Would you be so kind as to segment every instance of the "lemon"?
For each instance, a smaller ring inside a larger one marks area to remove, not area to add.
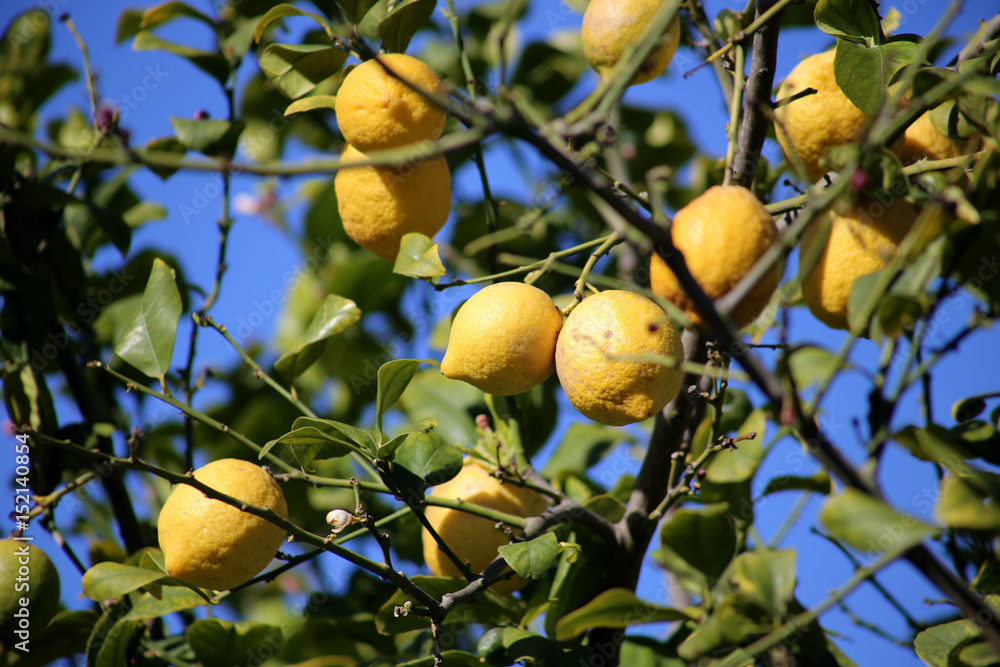
[[[451,184],[450,173],[445,157],[437,155],[419,161],[398,166],[366,166],[342,168],[337,173],[334,183],[340,217],[347,235],[361,246],[392,262],[396,259],[401,239],[406,233],[418,232],[430,237],[439,232],[447,220],[451,206]],[[365,160],[367,156],[348,144],[340,157],[342,161]]]
[[[459,499],[510,514],[527,517],[538,515],[546,509],[547,503],[545,497],[532,490],[499,481],[478,463],[467,458],[461,472],[453,479],[434,488],[431,495],[444,498]],[[491,520],[454,509],[430,506],[425,509],[428,521],[442,539],[460,559],[465,560],[473,572],[482,572],[498,555],[498,548],[510,542],[507,535]],[[424,556],[432,575],[444,577],[461,577],[461,571],[440,549],[433,537],[425,530],[422,535]],[[510,578],[496,583],[490,588],[502,594],[509,594],[524,586],[527,581],[515,574]]]
[[[911,164],[923,159],[936,160],[957,157],[965,153],[966,140],[957,140],[939,132],[930,121],[930,112],[925,112],[906,129],[904,136],[900,157],[904,164]]]
[[[782,106],[775,111],[775,122],[777,139],[790,168],[795,170],[797,162],[791,156],[796,154],[807,172],[803,176],[811,183],[817,182],[827,171],[820,164],[820,157],[827,148],[854,142],[870,117],[848,99],[836,82],[834,72],[835,51],[831,50],[805,58],[794,68],[779,88],[777,95],[779,101],[809,88],[817,91]]]
[[[439,98],[444,97],[445,91],[441,81],[431,68],[416,58],[403,54],[385,54],[355,67],[344,79],[335,99],[335,112],[338,124],[346,141],[363,152],[395,148],[426,140],[435,141],[440,137],[445,123],[446,114],[417,90]],[[408,86],[404,81],[412,85],[416,90]]]
[[[860,200],[844,213],[828,213],[831,220],[829,235],[812,267],[806,267],[805,262],[816,246],[824,241],[822,234],[823,220],[817,219],[805,230],[800,243],[799,267],[803,298],[814,316],[832,328],[848,329],[848,304],[851,290],[856,280],[863,276],[883,269],[895,253],[899,243],[909,230],[918,213],[908,202],[898,200],[887,208],[870,200]]]
[[[41,631],[48,623],[59,609],[60,583],[57,570],[44,552],[28,542],[2,538],[0,542],[0,644],[9,649],[20,640],[13,632],[18,629]]]
[[[571,404],[587,418],[609,425],[623,425],[643,420],[657,413],[676,395],[681,383],[682,371],[653,361],[642,361],[634,358],[646,355],[656,355],[684,359],[680,334],[659,306],[649,299],[633,292],[621,290],[610,290],[585,298],[568,316],[559,337],[556,349],[556,369],[561,384]]]
[[[777,239],[777,231],[770,214],[749,190],[741,186],[713,186],[677,212],[670,231],[674,244],[683,255],[689,271],[710,298],[718,299],[730,291]],[[651,258],[650,273],[651,290],[657,295],[677,305],[697,327],[706,327],[706,322],[682,290],[676,276],[655,252]],[[783,266],[777,265],[767,273],[735,308],[732,314],[735,325],[741,328],[752,322],[763,310],[781,279]]]
[[[174,488],[161,510],[158,525],[159,545],[164,554],[167,574],[200,587],[218,590],[234,588],[248,581],[271,562],[287,535],[283,529],[261,518],[204,495],[201,491],[187,484],[180,484]],[[194,471],[195,479],[218,491],[258,507],[270,509],[279,516],[287,518],[287,506],[281,489],[268,473],[254,463],[235,459],[219,459]]]
[[[581,34],[585,57],[602,78],[606,78],[622,58],[629,47],[638,44],[646,27],[656,14],[662,3],[657,0],[591,0],[584,14]],[[670,24],[660,43],[646,59],[630,83],[634,85],[652,80],[661,74],[674,56],[680,40],[680,18],[675,18]]]
[[[464,381],[487,393],[504,396],[518,394],[530,389],[547,379],[555,369],[555,348],[563,318],[548,294],[537,288],[523,283],[505,282],[489,286],[476,293],[459,309],[452,325],[441,371],[446,377]]]

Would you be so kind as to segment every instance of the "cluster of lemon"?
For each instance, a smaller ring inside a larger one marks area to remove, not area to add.
[[[345,78],[336,96],[335,111],[339,127],[347,143],[341,155],[342,162],[367,161],[369,152],[395,149],[438,140],[442,132],[447,114],[427,97],[444,98],[443,83],[426,64],[406,54],[386,54],[355,67]],[[443,228],[451,208],[451,182],[449,169],[444,156],[422,154],[392,166],[358,166],[339,170],[334,180],[339,212],[347,235],[361,246],[391,261],[396,259],[402,237],[411,231],[431,237]]]

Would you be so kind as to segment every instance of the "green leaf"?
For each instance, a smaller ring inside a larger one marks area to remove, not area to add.
[[[764,496],[785,491],[808,491],[828,495],[832,492],[832,479],[826,471],[820,471],[809,477],[784,475],[777,476],[769,480],[762,494]]]
[[[488,625],[494,625],[507,622],[520,617],[520,602],[503,596],[490,589],[477,594],[474,602],[457,606],[445,619],[446,627],[450,624],[478,623]],[[400,609],[407,601],[414,607],[421,608],[417,601],[398,590],[377,612],[375,618],[375,627],[380,634],[397,634],[411,630],[430,627],[430,619],[413,613],[405,614]],[[447,593],[451,593],[467,586],[468,582],[461,578],[447,578],[416,575],[409,578],[413,584],[438,599]]]
[[[95,642],[92,635],[91,641],[88,645],[88,653],[93,649],[95,659],[87,662],[88,667],[119,667],[130,663],[131,655],[130,648],[139,623],[137,620],[123,619],[112,623],[100,641]]]
[[[984,491],[978,488],[974,478],[964,479],[953,474],[948,474],[940,481],[940,494],[936,510],[937,518],[947,526],[973,530],[1000,531],[1000,505]],[[979,472],[982,476],[989,473]]]
[[[952,656],[974,639],[982,635],[974,624],[967,620],[959,620],[931,627],[917,634],[914,641],[914,647],[918,657],[925,663],[931,667],[950,667],[964,663],[952,660]]]
[[[708,468],[706,478],[713,483],[719,484],[739,482],[752,478],[758,468],[763,457],[762,442],[764,438],[767,420],[765,409],[761,408],[751,413],[743,424],[737,429],[737,433],[741,435],[752,433],[757,433],[757,437],[751,440],[745,440],[735,444],[735,448],[718,452]]]
[[[399,399],[417,371],[420,363],[438,364],[433,360],[400,359],[387,362],[379,368],[377,376],[376,407],[376,437],[380,445],[382,440],[382,422],[385,412]]]
[[[17,661],[10,663],[18,667],[40,667],[57,663],[62,658],[70,659],[76,654],[85,652],[88,639],[99,617],[93,610],[75,611],[64,610],[60,612],[42,629],[36,633],[33,627],[31,635],[30,654],[22,654]]]
[[[397,4],[389,14],[378,23],[377,34],[381,40],[383,48],[391,52],[401,53],[406,51],[410,41],[419,28],[426,24],[433,14],[436,4],[436,0],[404,0]]]
[[[397,433],[390,441],[379,447],[376,452],[376,458],[386,460],[392,460],[396,452],[406,439],[408,435],[417,433],[428,434],[434,432],[437,428],[437,420],[433,418],[427,418],[416,426]]]
[[[142,18],[140,29],[151,29],[169,22],[178,18],[186,17],[195,19],[204,23],[214,31],[216,27],[212,19],[189,5],[175,0],[171,0],[160,4],[145,11]]]
[[[547,573],[558,556],[558,540],[554,532],[548,532],[532,540],[499,546],[498,552],[517,574],[527,579],[539,579]]]
[[[258,459],[262,459],[266,455],[278,444],[287,446],[284,450],[278,453],[279,458],[297,467],[307,470],[314,460],[323,460],[345,456],[355,452],[367,456],[368,452],[342,439],[334,437],[319,429],[312,427],[304,427],[295,429],[266,444],[259,453]]]
[[[24,64],[28,65],[46,61],[51,46],[50,25],[50,18],[48,13],[42,9],[31,9],[18,14],[10,23],[0,43],[0,61],[7,67]]]
[[[293,424],[293,429],[308,427],[314,427],[339,439],[344,439],[355,444],[364,449],[374,452],[375,448],[373,435],[370,431],[356,427],[352,425],[332,420],[307,417],[297,417]]]
[[[872,46],[879,44],[881,31],[878,16],[869,0],[818,0],[814,12],[814,19],[818,28],[831,36],[859,42]]]
[[[141,597],[133,603],[131,610],[124,616],[122,620],[141,620],[161,617],[171,613],[193,608],[205,604],[205,600],[198,594],[188,588],[171,586],[163,588],[159,597],[155,597],[149,593],[143,593]]]
[[[357,322],[361,316],[361,312],[354,302],[336,295],[328,295],[307,329],[289,350],[276,361],[275,367],[281,374],[292,382],[315,362],[322,355],[327,339],[343,331]]]
[[[796,584],[796,550],[787,550],[756,550],[738,555],[734,561],[734,581],[741,592],[760,606],[772,617],[779,618],[784,616]]]
[[[284,643],[283,633],[279,627],[263,623],[248,621],[235,623],[215,618],[207,618],[194,621],[186,630],[185,637],[199,662],[204,665],[240,665],[246,663],[248,656],[260,655],[259,651],[267,647],[273,650]]]
[[[526,47],[518,60],[518,64],[511,79],[511,88],[516,88],[528,95],[539,106],[553,106],[573,89],[586,67],[586,62],[571,50],[565,50],[544,41],[534,41]]]
[[[229,64],[221,53],[204,51],[187,46],[174,43],[163,39],[146,30],[141,30],[134,36],[132,48],[137,51],[165,51],[182,57],[223,85],[229,77],[230,72]]]
[[[594,627],[625,628],[639,624],[668,621],[668,622],[690,620],[690,615],[678,610],[653,604],[640,599],[630,590],[622,588],[616,588],[602,592],[589,603],[559,619],[556,628],[556,640],[567,640],[575,638]]]
[[[455,477],[462,470],[463,460],[461,451],[453,445],[449,444],[438,433],[410,433],[399,446],[394,455],[391,467],[393,477],[396,483],[419,498],[425,489],[445,482]]]
[[[553,479],[560,473],[571,472],[582,476],[592,467],[604,459],[607,454],[617,445],[622,442],[634,442],[635,438],[621,429],[590,422],[575,422],[569,426],[564,436],[542,471],[542,475],[548,479]]]
[[[827,349],[811,345],[794,347],[785,353],[785,361],[795,382],[797,389],[802,390],[809,388],[821,382],[828,382],[836,371],[837,355]],[[850,368],[851,364],[845,362],[845,368]]]
[[[235,154],[239,138],[245,126],[245,122],[241,120],[232,122],[224,120],[203,119],[199,120],[178,118],[171,116],[169,120],[177,136],[178,141],[187,149],[199,152],[211,156],[231,156]]]
[[[920,46],[912,42],[897,41],[871,48],[844,40],[839,40],[834,65],[834,71],[837,84],[854,105],[867,114],[873,116],[878,113],[885,100],[890,82],[898,70],[916,59]]]
[[[289,104],[284,113],[286,117],[296,113],[300,113],[317,109],[323,109],[334,110],[336,97],[329,95],[315,95],[296,100]]]
[[[434,415],[438,422],[437,432],[450,442],[475,442],[477,437],[475,423],[471,415],[475,410],[484,411],[482,404],[483,396],[481,392],[464,382],[455,382],[443,376],[437,368],[427,368],[417,373],[399,401],[411,421],[417,421],[428,415]]]
[[[300,98],[314,90],[320,82],[336,74],[347,58],[347,54],[344,50],[326,46],[309,44],[298,45],[272,44],[260,56],[260,66],[273,84],[281,93],[293,100]]]
[[[175,273],[166,263],[157,258],[154,263],[138,309],[131,317],[115,347],[115,353],[128,363],[148,376],[163,379],[170,367],[177,327],[182,309],[180,295],[175,282]]]
[[[903,549],[918,544],[934,532],[935,528],[908,514],[901,514],[883,502],[855,489],[847,488],[842,492],[829,498],[824,504],[820,516],[821,522],[832,534],[854,548],[876,554],[892,549]]]
[[[136,151],[139,155],[145,157],[152,153],[168,153],[179,158],[185,156],[187,149],[176,137],[170,136],[152,139],[147,141],[144,148]],[[149,169],[163,180],[167,180],[171,176],[179,170],[175,168],[163,167],[151,167]]]
[[[126,8],[120,13],[116,24],[115,39],[115,45],[120,44],[126,40],[133,37],[140,31],[144,13],[141,9],[132,9]]]
[[[428,237],[419,233],[411,232],[403,235],[393,269],[394,273],[417,278],[436,278],[446,275],[446,270],[440,259],[437,245]]]
[[[734,557],[737,544],[736,536],[730,516],[730,505],[724,502],[710,505],[697,509],[684,508],[676,512],[665,521],[660,531],[661,547],[655,554],[657,560],[669,570],[681,575],[691,576],[701,579],[711,587]]]
[[[981,396],[973,396],[955,402],[951,409],[951,413],[956,422],[964,422],[972,420],[981,414],[987,408],[986,403]]]
[[[345,15],[352,24],[358,25],[367,13],[379,0],[337,0],[337,4],[341,7]]]
[[[104,562],[94,566],[85,572],[82,579],[82,588],[84,595],[96,602],[100,602],[117,599],[128,593],[165,578],[165,573],[152,571],[148,569],[111,562]]]
[[[270,9],[257,23],[254,35],[255,41],[259,43],[267,27],[272,23],[283,18],[290,16],[304,16],[310,18],[323,28],[327,35],[331,40],[337,35],[329,21],[320,15],[301,10],[289,4],[281,4]]]

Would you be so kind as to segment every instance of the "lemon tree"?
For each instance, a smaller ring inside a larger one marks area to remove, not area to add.
[[[540,665],[989,665],[1000,661],[999,409],[994,367],[1000,287],[1000,18],[991,4],[799,0],[528,3],[523,0],[231,1],[78,10],[73,3],[4,3],[0,10],[0,368],[5,411],[0,554],[0,667],[39,665]]]

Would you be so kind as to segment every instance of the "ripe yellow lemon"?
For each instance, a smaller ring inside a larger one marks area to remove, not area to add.
[[[166,569],[169,575],[200,587],[218,590],[231,589],[244,583],[263,570],[274,557],[287,535],[283,529],[263,519],[206,496],[202,492],[187,484],[180,484],[174,488],[161,510],[158,525],[159,545],[164,554]],[[216,490],[258,507],[267,508],[284,518],[288,516],[286,502],[280,487],[265,470],[253,463],[235,459],[219,459],[194,471],[195,479]]]
[[[956,157],[965,153],[965,148],[969,141],[965,140],[954,139],[938,131],[931,122],[930,113],[926,112],[922,115],[907,128],[904,134],[902,150],[900,152],[900,157],[904,164],[908,165],[923,159],[936,160]]]
[[[791,72],[779,88],[777,95],[779,101],[809,88],[816,89],[816,93],[801,97],[775,110],[775,126],[777,139],[790,168],[794,171],[797,163],[792,156],[796,154],[807,172],[803,176],[811,183],[817,182],[827,171],[820,164],[820,157],[827,148],[854,142],[870,117],[851,102],[836,83],[834,72],[835,51],[831,50],[805,58]]]
[[[771,215],[749,190],[741,186],[713,186],[676,213],[671,229],[673,242],[683,255],[689,271],[709,297],[717,299],[729,292],[776,240],[778,234]],[[655,252],[651,258],[650,271],[651,291],[678,306],[696,326],[706,327],[705,320],[684,293],[674,274]],[[741,328],[751,323],[765,307],[781,279],[784,266],[776,265],[766,274],[737,306],[732,314],[735,325]]]
[[[15,643],[23,639],[14,634],[14,630],[34,630],[37,634],[46,626],[58,610],[60,593],[60,583],[57,570],[44,552],[28,542],[2,538],[0,542],[0,645],[12,650]]]
[[[339,127],[347,142],[363,152],[395,148],[426,140],[435,141],[440,137],[445,123],[446,113],[404,82],[408,82],[417,89],[440,98],[445,96],[443,84],[431,68],[416,58],[403,54],[385,54],[366,62],[353,69],[344,79],[335,99],[335,113]]]
[[[451,207],[451,184],[450,173],[445,157],[439,155],[397,166],[366,166],[342,168],[338,171],[334,182],[340,216],[347,235],[361,246],[392,262],[396,259],[401,239],[406,233],[418,232],[430,237],[439,232],[447,220]],[[365,155],[349,144],[340,156],[343,161],[358,161],[367,159]]]
[[[918,213],[908,202],[898,200],[887,208],[876,202],[860,200],[844,213],[828,213],[831,220],[829,236],[825,241],[822,235],[823,221],[818,219],[804,232],[800,243],[799,267],[803,298],[814,316],[832,328],[848,329],[848,304],[851,290],[856,280],[863,276],[883,269],[892,258],[900,242],[910,229]],[[819,253],[812,267],[805,266],[805,262],[813,251]],[[819,250],[814,250],[819,243],[823,243]]]
[[[653,361],[640,361],[637,357],[653,354],[683,360],[681,335],[659,306],[649,299],[633,292],[622,290],[610,290],[585,298],[567,317],[556,346],[556,369],[561,384],[571,404],[587,418],[609,425],[624,425],[644,420],[658,412],[676,395],[681,383],[682,371]]]
[[[525,283],[505,282],[489,286],[476,293],[457,312],[451,328],[448,345],[441,366],[442,373],[449,378],[464,381],[487,393],[503,396],[518,394],[530,389],[547,379],[555,369],[555,349],[563,317],[547,293]]]
[[[646,27],[655,15],[662,3],[657,0],[592,0],[584,13],[581,34],[585,57],[602,78],[606,78],[610,72],[620,61],[629,47],[638,44]],[[658,46],[646,59],[629,85],[634,85],[652,80],[662,73],[674,56],[680,40],[680,18],[675,18],[669,25]]]
[[[432,489],[432,495],[452,499],[459,499],[510,514],[526,517],[534,516],[543,512],[547,506],[546,498],[534,491],[508,483],[502,483],[477,462],[468,458],[461,472],[453,479]],[[498,555],[498,548],[510,542],[507,535],[491,520],[454,509],[430,506],[426,510],[426,516],[431,526],[459,558],[467,561],[471,570],[478,573],[487,567]],[[440,549],[433,537],[425,530],[422,535],[424,556],[432,575],[444,577],[462,577],[460,570]],[[517,575],[492,585],[492,590],[508,595],[524,586],[527,581]]]

